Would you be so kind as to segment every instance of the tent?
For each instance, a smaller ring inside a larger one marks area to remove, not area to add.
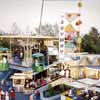
[[[87,66],[91,65],[92,63],[90,59],[86,56],[84,57],[80,60],[78,64],[80,65]]]
[[[88,78],[83,78],[85,79],[81,79],[77,80],[77,81],[86,85],[87,85],[91,86],[96,84],[98,80],[96,80]]]
[[[80,89],[81,88],[85,88],[85,85],[82,83],[76,81],[74,82],[69,83],[71,84],[67,84],[69,85],[76,88]]]
[[[100,88],[94,86],[94,87],[87,88],[90,90],[95,91],[100,93]]]
[[[100,87],[100,78],[98,81],[97,79],[96,86]]]

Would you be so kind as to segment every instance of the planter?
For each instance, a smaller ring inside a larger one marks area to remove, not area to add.
[[[52,100],[60,98],[62,92],[63,93],[65,91],[70,89],[71,87],[68,86],[63,84],[60,84],[58,85],[54,87],[53,88],[50,84],[47,89],[40,93],[41,100]]]
[[[60,98],[60,94],[50,97],[44,97],[43,92],[41,92],[40,95],[41,100],[53,100],[59,98]]]

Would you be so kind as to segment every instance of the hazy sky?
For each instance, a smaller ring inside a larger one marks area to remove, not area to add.
[[[33,28],[39,25],[40,17],[41,1],[43,0],[0,0],[0,29],[1,29],[7,32],[11,32],[11,29],[12,23],[16,22],[19,28],[23,31],[25,31],[27,26],[31,27],[29,28],[33,30],[35,29]],[[59,19],[59,17],[65,13],[72,12],[76,12],[78,11],[77,2],[73,0],[56,0],[52,1],[48,0],[48,1],[45,0],[44,5],[43,17],[42,24],[47,23],[57,23]],[[89,31],[90,27],[94,26],[98,28],[100,31],[100,21],[99,23],[100,15],[100,8],[99,3],[100,5],[100,0],[83,0],[83,6],[81,10],[82,14],[81,18],[83,22],[81,29],[82,33],[87,32]]]

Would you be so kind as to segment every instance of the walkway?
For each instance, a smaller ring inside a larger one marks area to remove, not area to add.
[[[16,92],[16,96],[15,100],[29,100],[30,94],[28,95],[26,95],[21,92]],[[62,83],[66,84],[71,83],[69,82],[71,81],[66,78],[61,78],[57,80],[52,82],[53,83],[49,83],[52,84],[54,86],[58,84],[62,84]],[[45,90],[46,87],[47,89],[47,85],[38,89],[40,92],[41,92]],[[9,87],[5,86],[1,86],[1,84],[0,87],[3,87],[1,88],[5,91],[7,91]],[[60,98],[56,98],[58,99],[54,99],[57,100],[62,100]],[[38,100],[40,99],[36,99],[34,100]]]
[[[72,80],[70,79],[65,78],[61,78],[59,79],[54,81],[50,83],[52,86],[55,86],[59,84],[66,84],[66,85],[70,84]],[[49,85],[46,85],[37,89],[40,91],[40,94],[41,92],[46,90],[48,86]],[[60,96],[59,98],[53,100],[61,100]],[[35,99],[38,100],[40,99]]]

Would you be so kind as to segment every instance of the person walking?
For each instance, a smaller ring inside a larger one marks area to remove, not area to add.
[[[3,90],[1,88],[0,90],[0,100],[3,100],[5,94]]]
[[[12,88],[10,92],[10,96],[11,100],[15,100],[15,90]]]

